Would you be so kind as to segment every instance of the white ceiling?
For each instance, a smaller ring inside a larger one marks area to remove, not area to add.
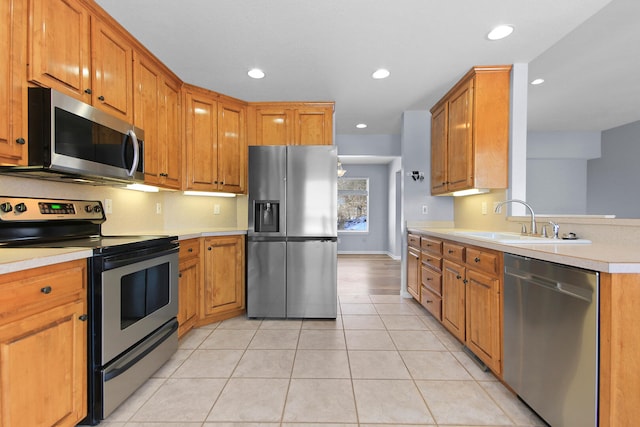
[[[633,0],[381,0],[95,0],[184,81],[248,101],[336,101],[336,133],[341,134],[399,134],[402,111],[427,110],[473,65],[530,63],[530,77],[541,75],[548,83],[530,90],[531,124],[537,129],[569,127],[580,129],[597,127],[604,129],[640,118],[638,82],[640,1]],[[493,26],[504,23],[515,25],[515,33],[502,41],[489,41],[485,36]],[[370,73],[381,67],[390,69],[391,75],[387,80],[373,80]],[[262,68],[267,74],[263,80],[251,80],[246,73],[252,67]],[[615,30],[608,39],[599,39],[602,24],[615,24]],[[365,131],[354,128],[360,121],[369,124]],[[562,114],[553,109],[562,105]]]

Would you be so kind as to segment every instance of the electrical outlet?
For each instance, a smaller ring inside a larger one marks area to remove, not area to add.
[[[423,215],[427,215],[428,213],[428,206],[426,205],[422,205],[422,213]]]
[[[214,215],[219,215],[220,213],[220,205],[218,204],[214,204]]]
[[[488,214],[487,213],[487,202],[485,201],[483,201],[481,205],[481,213],[484,215]]]
[[[156,214],[161,214],[162,212],[162,204],[158,202],[157,204],[156,202]]]
[[[113,210],[113,208],[112,199],[105,199],[104,209],[106,214],[112,214]]]

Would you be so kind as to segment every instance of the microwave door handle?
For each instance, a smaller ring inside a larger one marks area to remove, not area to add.
[[[136,135],[133,130],[129,130],[123,139],[122,148],[121,152],[123,164],[126,166],[125,158],[126,141],[130,138],[132,142],[134,150],[134,156],[131,169],[126,172],[129,177],[133,176],[138,166],[139,160],[139,143]]]

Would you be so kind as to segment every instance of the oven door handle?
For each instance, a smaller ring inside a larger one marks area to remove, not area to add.
[[[156,249],[142,250],[132,253],[127,253],[116,255],[107,256],[103,258],[103,270],[105,271],[112,270],[116,268],[162,257],[163,256],[170,255],[178,252],[178,246],[173,246],[169,249],[165,249],[160,251]]]
[[[113,379],[124,373],[159,346],[178,329],[178,322],[173,321],[169,329],[168,329],[163,333],[161,337],[156,339],[154,343],[139,353],[131,356],[131,358],[127,357],[121,360],[114,366],[110,367],[108,371],[104,375],[104,380],[105,382]]]

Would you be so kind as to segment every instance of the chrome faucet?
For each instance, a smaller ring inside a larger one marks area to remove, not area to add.
[[[509,199],[511,200],[506,200],[498,203],[495,208],[495,213],[499,213],[503,204],[510,203],[518,203],[524,205],[529,210],[531,217],[531,223],[530,230],[529,234],[533,235],[537,235],[537,228],[535,218],[535,214],[531,206],[527,203],[521,200],[517,199]]]

